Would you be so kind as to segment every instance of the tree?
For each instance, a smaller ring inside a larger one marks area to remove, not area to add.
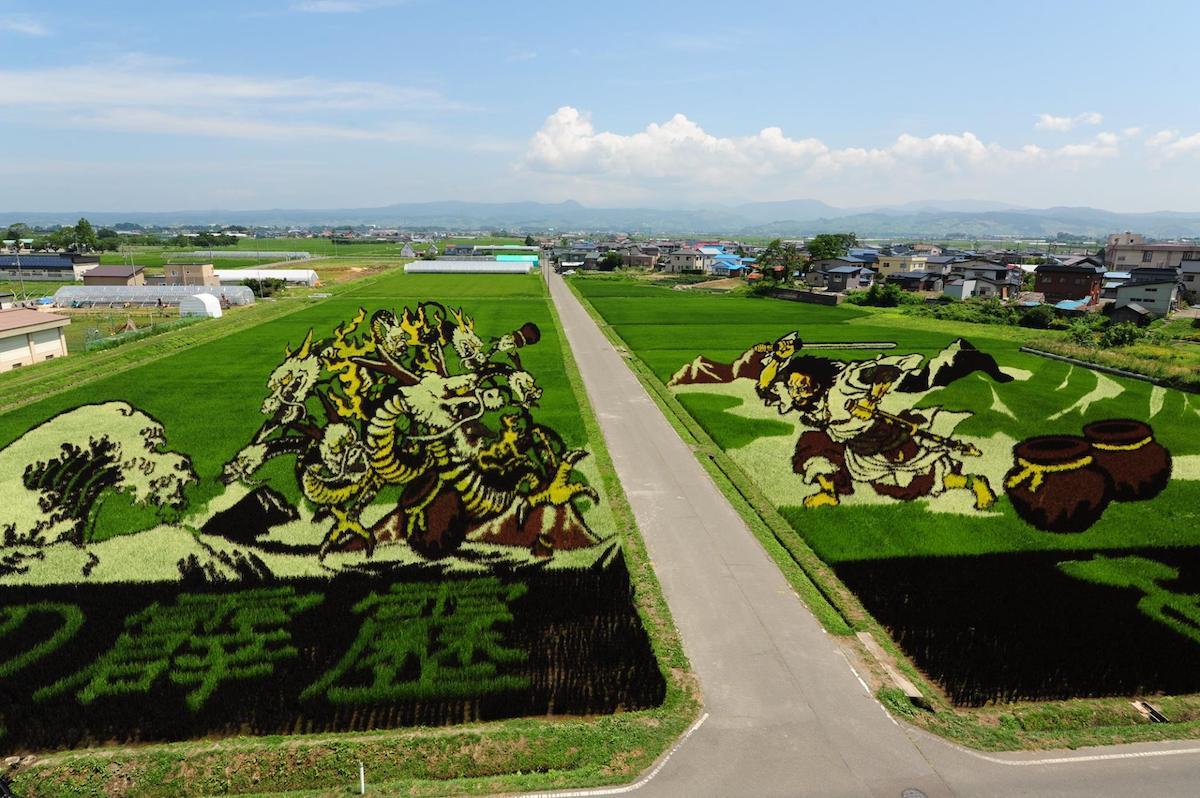
[[[532,235],[526,235],[524,242],[524,246],[535,246],[536,243]]]
[[[598,267],[600,271],[612,271],[623,266],[624,262],[623,256],[619,252],[613,251],[608,251],[601,260]]]
[[[22,239],[28,239],[33,238],[33,231],[26,223],[16,223],[9,226],[2,236],[3,240],[13,240],[18,241]]]
[[[851,247],[857,246],[858,242],[856,235],[852,233],[819,234],[807,242],[806,246],[811,260],[823,260],[844,256]]]
[[[756,260],[756,265],[763,275],[764,280],[773,281],[781,278],[785,279],[797,271],[801,270],[804,264],[803,256],[795,247],[789,244],[784,244],[781,239],[775,239],[769,243],[763,252],[759,254]]]
[[[81,250],[95,250],[97,241],[96,233],[90,222],[85,218],[80,218],[76,224],[74,230],[74,243],[77,248]]]

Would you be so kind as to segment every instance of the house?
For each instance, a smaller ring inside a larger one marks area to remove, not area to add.
[[[653,252],[649,251],[647,247],[630,246],[625,248],[621,252],[624,266],[632,268],[645,269],[655,269],[657,265],[659,257],[657,247],[653,248]]]
[[[936,245],[921,243],[916,243],[911,246],[912,252],[929,256],[935,256],[943,254],[942,248]]]
[[[1101,289],[1101,299],[1116,299],[1116,289],[1128,282],[1133,278],[1131,272],[1109,271],[1104,273]]]
[[[878,271],[880,276],[885,278],[891,275],[903,272],[924,271],[928,256],[920,254],[891,254],[885,255],[881,254],[877,258],[875,267]]]
[[[945,254],[941,255],[935,255],[927,257],[923,269],[929,273],[936,273],[945,276],[951,272],[952,265],[962,259],[960,256],[952,254]]]
[[[63,330],[70,322],[69,317],[23,308],[0,310],[0,372],[67,355],[67,347]]]
[[[658,266],[661,271],[669,273],[698,272],[707,272],[711,270],[712,256],[707,254],[696,248],[686,247],[661,255],[658,260]]]
[[[944,279],[940,273],[921,271],[895,273],[887,277],[887,282],[895,284],[904,290],[914,292],[919,291],[942,292],[944,285]]]
[[[1105,252],[1105,261],[1109,268],[1128,269],[1140,266],[1178,268],[1183,260],[1200,260],[1200,242],[1190,243],[1175,242],[1171,243],[1147,243],[1143,234],[1127,232],[1108,236]]]
[[[415,250],[410,242],[406,242],[402,248],[400,255],[403,258],[416,258],[417,256]]]
[[[220,285],[220,280],[216,277],[212,263],[198,264],[175,264],[169,263],[164,265],[163,285],[192,285],[215,286]]]
[[[1056,303],[1061,300],[1074,300],[1086,297],[1090,298],[1090,304],[1096,304],[1099,300],[1104,273],[1103,267],[1095,266],[1068,266],[1057,263],[1043,263],[1034,269],[1036,277],[1034,290],[1045,295],[1047,303]]]
[[[1115,307],[1118,309],[1131,303],[1139,305],[1152,315],[1163,317],[1167,316],[1176,309],[1179,292],[1179,284],[1177,280],[1140,280],[1134,279],[1116,289]]]
[[[141,286],[146,284],[144,268],[140,266],[110,265],[101,265],[88,270],[83,274],[83,282],[85,286]]]
[[[1180,282],[1183,292],[1190,303],[1200,302],[1200,260],[1186,260],[1181,262],[1180,275]]]
[[[838,292],[844,292],[869,288],[873,284],[876,274],[874,270],[865,266],[852,264],[839,266],[824,271],[824,286],[827,291]]]
[[[1152,314],[1138,303],[1131,302],[1114,310],[1109,317],[1112,324],[1123,323],[1131,323],[1140,326],[1145,326],[1152,320]]]
[[[957,300],[965,300],[971,298],[974,294],[976,287],[976,280],[957,277],[944,282],[943,295],[949,298]]]
[[[0,310],[11,308],[15,303],[16,298],[14,293],[8,292],[0,292]]]

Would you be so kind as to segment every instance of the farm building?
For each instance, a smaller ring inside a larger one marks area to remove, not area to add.
[[[405,273],[483,274],[529,274],[533,269],[535,264],[528,262],[472,261],[450,260],[436,260],[434,261],[415,261],[404,266]]]
[[[207,293],[225,299],[230,305],[244,305],[253,304],[255,300],[253,292],[249,287],[238,285],[234,286],[118,286],[111,287],[97,286],[64,286],[54,293],[54,304],[59,307],[133,307],[178,306],[185,297]]]
[[[195,316],[213,318],[220,318],[223,314],[221,304],[217,297],[208,293],[202,293],[185,297],[180,301],[179,310],[181,317],[190,317]]]
[[[183,264],[169,263],[164,265],[164,285],[189,285],[212,286],[220,285],[220,280],[217,278],[211,263]]]
[[[67,355],[67,347],[63,330],[70,323],[70,319],[64,316],[23,308],[0,310],[0,372]]]
[[[100,265],[99,255],[81,255],[73,253],[35,253],[33,254],[0,254],[0,279],[10,279],[58,281],[72,281],[80,279],[85,272]]]
[[[320,281],[316,272],[311,269],[220,269],[213,272],[222,285],[239,284],[246,280],[264,280],[269,279],[282,280],[286,283],[314,287],[319,285]]]
[[[84,286],[141,286],[146,284],[144,268],[139,266],[113,265],[101,265],[88,270],[83,276]]]

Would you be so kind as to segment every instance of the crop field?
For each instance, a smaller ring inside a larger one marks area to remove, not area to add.
[[[979,325],[953,325],[847,307],[825,307],[750,297],[695,295],[632,282],[588,276],[573,284],[683,406],[951,701],[964,707],[1002,701],[1200,691],[1200,435],[1200,396],[1124,379],[1021,352],[1021,337]]]
[[[559,333],[537,277],[384,276],[294,312],[13,409],[0,420],[0,753],[226,736],[374,730],[539,715],[595,715],[659,706],[667,686],[637,609],[615,518],[563,360]]]

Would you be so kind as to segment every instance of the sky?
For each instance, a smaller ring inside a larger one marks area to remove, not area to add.
[[[929,200],[982,199],[1029,207],[1084,205],[1118,211],[1200,211],[1200,67],[1189,39],[1200,23],[1200,3],[1148,0],[1136,5],[1076,0],[973,2],[740,2],[613,0],[597,3],[448,0],[286,0],[179,2],[0,0],[0,138],[4,152],[2,209],[9,211],[345,208],[440,200],[580,202],[592,206],[682,208],[811,197],[845,208]]]

